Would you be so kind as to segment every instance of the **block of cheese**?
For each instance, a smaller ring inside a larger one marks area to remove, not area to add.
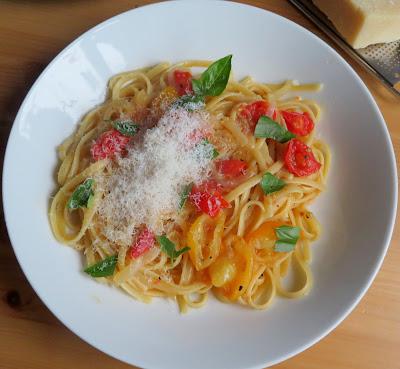
[[[324,12],[347,41],[351,45],[355,48],[362,48],[371,44],[391,42],[400,39],[400,0],[313,0],[314,4],[323,12]]]

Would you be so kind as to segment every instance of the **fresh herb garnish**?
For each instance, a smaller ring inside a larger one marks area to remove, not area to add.
[[[88,267],[83,271],[95,278],[108,276],[113,275],[115,270],[118,258],[118,256],[117,255],[113,255],[102,260]]]
[[[193,185],[193,183],[190,183],[184,187],[182,192],[180,196],[179,209],[180,210],[183,208],[192,189]]]
[[[275,232],[277,237],[277,241],[276,241],[274,250],[278,252],[288,252],[293,251],[298,240],[300,236],[300,228],[298,227],[288,226],[284,225],[279,227],[275,228]]]
[[[208,141],[208,139],[202,139],[201,141],[197,143],[193,149],[193,153],[196,160],[200,160],[204,158],[211,160],[216,158],[217,156],[218,158],[219,153],[215,148],[213,144]]]
[[[88,209],[92,208],[94,201],[94,195],[93,193],[91,194],[90,195],[87,202],[87,207]]]
[[[254,135],[257,138],[271,138],[281,143],[286,142],[295,137],[295,135],[287,130],[279,124],[266,116],[261,116],[259,119],[255,128]]]
[[[191,112],[199,109],[204,107],[204,97],[200,95],[184,95],[175,100],[174,103],[170,106],[173,108],[181,107]]]
[[[93,201],[94,192],[92,188],[95,179],[89,178],[77,187],[71,196],[67,203],[67,209],[76,209],[84,207],[88,208],[92,205]]]
[[[211,155],[211,159],[216,159],[214,158],[218,157],[219,153],[215,148],[213,144],[208,141],[210,140],[206,139],[204,139],[199,143],[202,145],[206,146],[210,146]]]
[[[175,101],[171,106],[173,108],[181,107],[189,111],[194,111],[204,107],[206,96],[219,96],[224,90],[228,82],[231,69],[231,64],[232,54],[218,60],[213,63],[201,74],[200,78],[196,80],[192,79],[192,86],[194,94],[189,94],[182,96]]]
[[[166,253],[173,263],[177,257],[191,249],[188,247],[187,246],[180,250],[176,250],[176,248],[175,244],[164,235],[156,237],[158,242],[159,242],[160,246],[162,252]]]
[[[218,60],[213,63],[203,72],[198,80],[192,79],[192,85],[195,95],[202,96],[217,96],[221,94],[225,89],[229,79],[231,68],[231,63],[232,55],[229,55]]]
[[[121,120],[115,120],[113,123],[113,127],[121,133],[122,135],[127,136],[133,136],[138,132],[139,126],[129,119],[123,119]]]
[[[263,176],[261,180],[260,184],[263,190],[264,194],[269,194],[281,190],[286,184],[284,181],[278,178],[272,174],[268,172],[266,172]]]

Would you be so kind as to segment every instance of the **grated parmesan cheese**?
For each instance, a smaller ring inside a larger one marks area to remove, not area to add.
[[[162,234],[167,221],[177,219],[180,196],[184,186],[192,182],[199,183],[209,176],[211,171],[212,145],[193,144],[201,139],[202,133],[210,130],[208,112],[200,110],[190,112],[177,106],[167,111],[161,118],[156,126],[147,130],[128,152],[127,156],[116,160],[117,167],[110,176],[100,178],[99,185],[105,193],[104,197],[98,208],[98,214],[103,225],[103,233],[112,241],[131,246],[137,228],[144,224],[156,234]]]

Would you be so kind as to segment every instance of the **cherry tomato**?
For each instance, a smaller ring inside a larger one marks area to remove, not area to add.
[[[222,193],[223,189],[223,186],[218,182],[214,179],[210,179],[206,181],[205,181],[196,187],[196,190],[199,191],[204,192],[213,193],[216,191]]]
[[[90,150],[92,157],[95,161],[111,157],[118,153],[120,154],[125,152],[127,146],[130,140],[130,137],[125,136],[118,131],[113,129],[103,133],[96,141],[92,146]]]
[[[240,109],[239,114],[240,117],[249,121],[250,125],[250,129],[253,131],[258,121],[261,116],[267,116],[275,120],[277,116],[276,109],[265,100],[259,100],[249,104],[246,104]]]
[[[165,112],[169,107],[178,97],[178,93],[175,88],[171,86],[167,86],[153,99],[150,106],[150,110],[155,119],[158,121]]]
[[[205,140],[209,141],[209,140],[212,136],[212,132],[210,128],[211,127],[203,127],[199,129],[196,129],[190,133],[187,137],[188,141],[191,145],[193,145],[197,144],[202,141]]]
[[[236,301],[239,297],[245,293],[251,280],[254,261],[254,251],[252,247],[245,242],[243,238],[234,235],[230,245],[225,245],[230,251],[220,257],[217,261],[217,265],[209,270],[212,280],[217,280],[217,284],[221,284],[221,286],[216,286],[216,293],[221,295],[231,301]],[[222,277],[217,274],[225,274]]]
[[[316,172],[320,169],[321,165],[319,162],[317,162],[312,151],[310,147],[309,147],[301,141],[297,139],[290,140],[285,153],[284,158],[285,163],[288,171],[296,176],[306,176]]]
[[[283,111],[281,113],[285,121],[288,130],[296,135],[301,136],[305,136],[309,134],[314,128],[314,124],[311,118],[307,112],[302,113]]]
[[[140,256],[154,246],[155,242],[155,237],[153,233],[147,227],[142,230],[142,231],[136,239],[134,244],[131,246],[130,250],[130,254],[131,258],[136,258]]]
[[[218,184],[214,181],[208,181],[199,186],[193,186],[191,193],[189,197],[192,202],[198,210],[203,212],[207,214],[212,218],[218,215],[219,211],[222,209],[230,207],[230,204],[223,197],[219,190]]]
[[[208,270],[211,282],[215,287],[221,287],[229,282],[231,282],[237,273],[236,266],[234,262],[225,256],[226,257],[220,257],[213,263],[209,266]]]
[[[174,86],[180,96],[193,93],[192,82],[192,75],[190,72],[186,71],[179,70],[175,70],[173,73],[173,78]]]
[[[224,228],[225,215],[222,211],[216,218],[211,218],[205,214],[201,214],[194,222],[191,226],[187,234],[187,244],[190,248],[189,252],[189,256],[197,271],[205,269],[216,260],[220,252],[222,236]]]
[[[235,159],[229,159],[225,160],[220,160],[216,162],[216,167],[218,172],[228,178],[233,178],[238,177],[245,174],[246,171],[248,166],[247,163],[241,160]]]

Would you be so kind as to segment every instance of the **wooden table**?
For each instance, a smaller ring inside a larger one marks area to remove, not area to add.
[[[108,0],[10,1],[0,0],[0,156],[3,161],[6,143],[12,123],[21,102],[38,75],[60,50],[82,33],[105,19],[122,12],[155,1],[141,0]],[[94,365],[99,369],[119,369],[131,367],[107,356],[82,341],[59,322],[38,298],[22,273],[13,253],[2,216],[0,224],[0,369],[85,369]],[[375,369],[400,369],[400,251],[398,244],[400,237],[398,225],[395,230],[392,243],[382,268],[369,291],[351,315],[333,332],[313,347],[291,359],[274,367],[284,369],[343,369],[352,368]],[[400,100],[393,97],[377,82],[348,57],[344,55],[365,82],[375,98],[387,122],[397,155],[400,148]],[[273,11],[297,22],[331,43],[320,31],[284,0],[245,0],[250,4]]]

